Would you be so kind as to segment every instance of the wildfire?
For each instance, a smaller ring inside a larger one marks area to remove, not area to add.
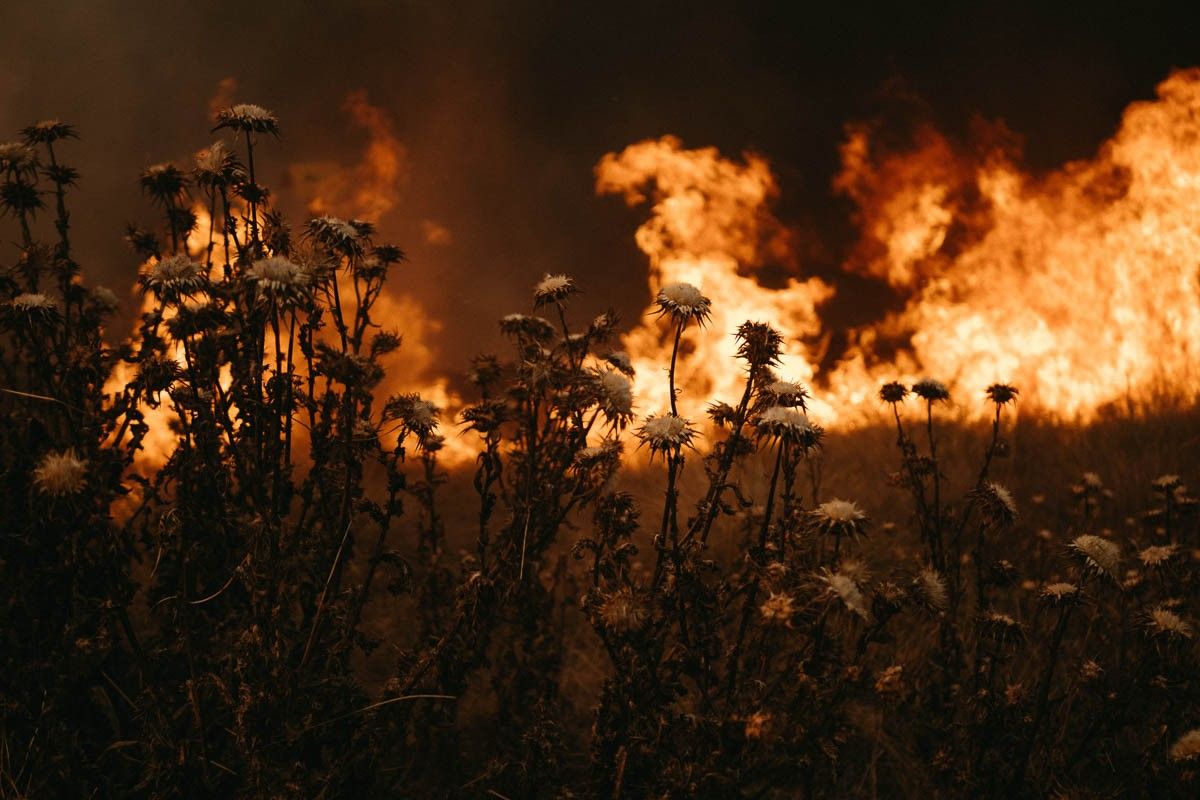
[[[817,376],[807,341],[822,330],[817,308],[834,290],[817,279],[792,280],[781,289],[763,287],[753,270],[765,261],[795,265],[786,233],[768,209],[777,189],[765,161],[751,154],[739,162],[721,157],[713,148],[686,150],[675,137],[640,143],[604,158],[597,167],[597,192],[622,194],[630,205],[651,202],[651,216],[635,237],[650,261],[650,288],[674,281],[694,282],[715,300],[712,328],[686,334],[693,353],[684,370],[684,398],[692,398],[691,415],[710,399],[729,399],[738,378],[729,334],[744,318],[768,321],[792,337],[792,359],[780,370],[786,378],[818,382],[821,420],[851,423],[869,417],[881,381],[932,375],[956,387],[959,397],[974,397],[995,380],[1016,382],[1031,405],[1052,416],[1087,420],[1109,403],[1147,400],[1165,386],[1189,396],[1197,392],[1196,343],[1200,337],[1200,69],[1174,73],[1158,87],[1158,99],[1129,105],[1116,134],[1089,160],[1072,162],[1040,178],[1024,172],[1009,150],[998,145],[969,156],[931,128],[919,130],[910,149],[890,153],[876,145],[867,126],[852,127],[841,150],[843,169],[834,186],[857,203],[862,239],[845,268],[885,280],[906,302],[902,310],[852,333],[853,345],[834,369]],[[648,320],[626,338],[626,346],[643,371],[639,389],[645,411],[666,406],[666,383],[653,378],[670,351],[662,327]]]
[[[307,206],[311,214],[329,214],[378,221],[399,205],[401,189],[408,173],[406,148],[394,132],[392,121],[385,111],[370,103],[364,91],[350,93],[343,106],[352,124],[367,133],[367,142],[358,163],[348,167],[338,164],[294,165],[291,171],[297,183],[303,184],[306,174],[311,185]],[[441,424],[446,441],[440,458],[448,464],[469,463],[476,456],[469,442],[456,435],[455,420],[464,403],[451,387],[448,377],[437,369],[436,354],[428,341],[443,328],[440,322],[430,318],[417,300],[401,291],[402,275],[397,275],[388,281],[372,310],[372,320],[385,328],[396,328],[403,336],[403,347],[385,361],[385,379],[380,391],[384,396],[414,391],[443,410]],[[450,242],[451,232],[435,221],[422,220],[422,229],[427,241],[438,244]],[[344,285],[342,297],[353,298],[353,289]],[[353,300],[347,300],[347,315],[354,314]]]
[[[344,107],[352,123],[367,132],[367,142],[359,163],[348,166],[321,163],[293,165],[290,171],[292,182],[308,189],[307,205],[310,213],[377,219],[397,206],[401,186],[406,176],[406,153],[385,112],[368,102],[364,92],[350,93]],[[418,302],[397,288],[403,281],[391,280],[372,308],[372,320],[382,328],[396,328],[404,335],[401,350],[385,359],[386,378],[379,390],[384,396],[415,391],[444,411],[442,423],[447,435],[441,457],[449,464],[471,461],[475,455],[468,442],[455,434],[453,422],[463,402],[450,387],[448,378],[436,370],[435,352],[427,342],[442,328],[439,321],[430,319]],[[176,445],[176,435],[171,426],[176,417],[165,397],[162,405],[141,408],[149,429],[137,458],[138,469],[150,470],[164,463]],[[211,217],[203,202],[192,206],[197,222],[188,239],[186,250],[199,260],[207,251]],[[106,383],[106,392],[116,393],[135,376],[135,369],[121,361]],[[450,240],[450,232],[435,222],[425,220],[427,237],[443,242]],[[346,282],[342,294],[347,298],[346,315],[354,315],[353,288]],[[143,298],[142,312],[153,311],[155,304],[152,296]],[[185,356],[177,343],[171,355],[183,366]],[[228,94],[237,85],[223,80],[218,94]],[[306,447],[305,435],[302,430],[296,434],[296,448]],[[173,308],[164,311],[164,322],[174,316]]]
[[[691,283],[713,300],[710,324],[688,326],[681,342],[680,415],[699,421],[709,401],[737,399],[742,375],[731,334],[743,320],[766,321],[785,333],[789,345],[779,377],[814,386],[813,417],[823,424],[857,425],[876,417],[878,387],[887,380],[913,381],[926,374],[951,385],[967,414],[986,385],[1001,380],[1021,386],[1023,404],[1059,418],[1089,420],[1111,403],[1149,401],[1163,388],[1190,398],[1200,389],[1195,363],[1200,320],[1200,68],[1175,73],[1160,84],[1156,99],[1129,105],[1115,134],[1091,157],[1036,177],[1022,169],[1011,145],[960,148],[931,127],[919,128],[905,150],[886,150],[867,125],[849,126],[834,189],[855,201],[861,238],[843,268],[884,281],[903,302],[901,310],[850,332],[850,346],[833,367],[819,372],[819,344],[826,331],[819,312],[836,290],[821,279],[792,277],[765,287],[758,274],[766,264],[803,275],[790,232],[770,211],[780,191],[765,159],[751,153],[731,160],[712,148],[688,149],[672,135],[641,142],[604,156],[596,167],[596,192],[621,195],[630,206],[649,205],[650,216],[637,230],[636,243],[649,259],[647,315],[623,340],[638,374],[638,413],[661,413],[670,407],[665,370],[673,344],[673,330],[654,316],[653,298],[664,284]],[[349,216],[383,216],[397,207],[408,157],[386,114],[356,93],[346,101],[350,120],[369,134],[362,160],[355,165],[301,164],[292,168],[294,183],[310,187],[309,209]],[[442,408],[448,464],[471,460],[471,442],[458,436],[453,421],[462,405],[428,342],[440,328],[414,299],[393,288],[379,300],[374,321],[404,333],[404,345],[389,367],[384,393],[416,391]],[[173,441],[165,408],[156,412],[147,446],[149,460],[164,459]],[[422,223],[429,241],[449,242],[451,233],[428,219]],[[208,215],[198,206],[199,223],[191,251],[202,253]],[[109,383],[114,388],[130,377],[122,367]]]
[[[605,156],[596,168],[598,192],[622,194],[630,206],[653,200],[652,217],[637,230],[636,242],[650,260],[649,281],[652,298],[661,285],[683,282],[698,286],[714,301],[710,325],[686,329],[682,346],[690,355],[680,373],[681,415],[698,419],[709,400],[736,397],[741,379],[732,332],[745,320],[769,321],[793,340],[780,371],[789,379],[811,382],[815,373],[801,338],[820,334],[817,305],[832,296],[833,289],[818,279],[790,280],[780,289],[766,289],[759,284],[751,270],[768,260],[792,262],[787,230],[769,211],[770,201],[779,193],[766,161],[750,154],[742,164],[721,157],[715,148],[685,150],[678,139],[670,136],[633,145],[618,153]],[[662,411],[669,406],[669,389],[660,372],[669,361],[673,340],[666,328],[649,319],[626,336],[624,344],[639,375],[638,395],[642,413]],[[644,193],[650,183],[654,186],[652,197]]]

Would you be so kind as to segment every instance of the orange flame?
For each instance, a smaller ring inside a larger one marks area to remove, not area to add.
[[[677,138],[668,136],[630,146],[618,154],[607,154],[596,168],[598,192],[622,194],[630,206],[649,200],[644,191],[653,183],[652,217],[637,230],[636,242],[650,258],[650,286],[652,297],[662,285],[684,282],[699,286],[713,301],[711,324],[704,328],[688,327],[681,346],[691,353],[677,375],[681,415],[695,420],[712,399],[737,399],[741,373],[735,358],[736,344],[730,334],[745,320],[769,321],[794,339],[780,371],[791,380],[810,381],[815,374],[807,349],[797,337],[811,337],[821,332],[815,307],[833,294],[831,288],[818,279],[790,280],[780,289],[764,289],[749,271],[768,260],[790,261],[792,255],[787,231],[769,211],[769,203],[779,192],[765,160],[748,154],[743,165],[721,157],[715,148],[685,150]],[[648,320],[625,336],[624,343],[640,376],[638,392],[642,412],[663,412],[669,405],[668,381],[654,377],[669,361],[674,335],[661,324]]]
[[[401,188],[408,176],[408,161],[407,150],[394,131],[391,119],[383,110],[369,102],[366,92],[358,89],[348,95],[342,107],[352,124],[366,133],[367,141],[359,163],[349,167],[333,162],[307,162],[293,165],[289,170],[292,180],[303,187],[306,183],[309,195],[307,202],[309,212],[315,215],[332,214],[369,220],[376,223],[394,209],[399,201]]]
[[[1190,397],[1199,389],[1195,366],[1200,330],[1200,214],[1200,69],[1175,73],[1158,87],[1158,99],[1130,105],[1116,134],[1089,160],[1070,163],[1041,178],[1022,171],[1012,154],[997,146],[976,157],[961,153],[932,128],[919,131],[912,149],[897,153],[880,152],[865,127],[851,127],[836,188],[857,202],[863,238],[846,268],[883,279],[906,301],[903,310],[853,332],[854,344],[836,369],[815,376],[809,349],[795,342],[783,377],[819,381],[822,421],[851,422],[879,406],[874,396],[881,382],[929,375],[956,386],[962,398],[998,380],[1016,383],[1030,405],[1056,417],[1088,419],[1109,403],[1148,398],[1165,383]],[[676,280],[694,283],[714,300],[712,329],[688,335],[695,353],[684,366],[684,396],[731,400],[738,371],[732,362],[729,333],[743,318],[769,321],[791,336],[809,337],[821,330],[816,308],[833,290],[816,279],[790,281],[782,290],[763,287],[748,272],[767,259],[786,261],[787,238],[767,209],[776,189],[766,163],[754,155],[735,163],[710,149],[686,150],[670,136],[605,156],[597,168],[597,192],[621,192],[630,204],[652,201],[651,218],[638,230],[637,243],[650,259],[651,289]],[[643,324],[625,342],[644,370],[662,367],[671,349],[658,325]],[[665,380],[647,388],[644,376],[640,389],[656,411],[666,404]]]
[[[402,187],[408,175],[406,148],[395,133],[392,121],[385,111],[370,103],[364,90],[350,93],[343,105],[353,124],[366,132],[367,142],[359,162],[349,167],[338,164],[304,164],[292,166],[292,176],[300,185],[309,184],[308,210],[312,213],[361,218],[377,223],[400,205]],[[454,434],[454,421],[464,402],[450,387],[448,379],[437,368],[436,354],[429,342],[442,328],[440,321],[431,319],[416,299],[397,290],[395,281],[390,281],[372,308],[372,320],[385,328],[396,328],[403,336],[403,347],[385,360],[386,376],[379,392],[384,395],[415,391],[442,409],[442,431],[446,441],[440,457],[446,464],[468,463],[476,457],[468,441]],[[422,220],[422,231],[429,243],[444,244],[452,240],[450,231],[433,220]],[[349,284],[342,286],[344,299],[355,296]],[[345,314],[354,314],[352,302]]]

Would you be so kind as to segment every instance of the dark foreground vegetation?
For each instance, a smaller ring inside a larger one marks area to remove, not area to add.
[[[1144,473],[1154,457],[1178,472],[1197,451],[1196,415],[1188,409],[1059,435],[1015,418],[1016,388],[990,386],[991,423],[978,438],[943,422],[948,391],[936,380],[880,388],[891,447],[856,447],[846,459],[805,414],[807,391],[773,374],[786,340],[765,321],[748,321],[736,331],[745,388],[740,397],[713,398],[707,422],[668,412],[635,419],[630,371],[611,313],[572,327],[570,278],[549,275],[534,289],[533,314],[504,317],[507,357],[480,356],[471,366],[477,399],[452,421],[417,394],[384,395],[385,369],[404,370],[400,333],[379,327],[371,309],[404,253],[375,241],[371,224],[323,217],[290,230],[253,169],[278,127],[272,113],[235,105],[217,120],[231,141],[203,152],[193,168],[150,167],[140,183],[165,220],[162,230],[129,229],[146,303],[131,343],[113,347],[102,334],[116,297],[83,281],[70,244],[70,125],[40,122],[0,149],[0,202],[19,246],[0,276],[0,792],[3,797],[1117,797],[1194,798],[1200,789],[1200,687],[1194,626],[1200,570],[1196,504],[1177,475]],[[707,318],[710,301],[692,286],[671,285],[657,298],[668,343]],[[478,456],[455,489],[439,462],[445,429],[478,442]],[[145,416],[170,409],[170,447],[161,449]],[[639,379],[672,381],[688,364],[672,352],[668,373]]]

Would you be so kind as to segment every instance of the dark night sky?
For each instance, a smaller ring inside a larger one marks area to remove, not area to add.
[[[399,207],[380,227],[413,255],[406,280],[434,315],[446,320],[488,320],[526,304],[528,286],[546,270],[572,271],[589,290],[586,303],[596,307],[614,303],[629,317],[645,302],[644,265],[631,240],[641,215],[592,192],[592,167],[601,155],[647,137],[674,132],[691,146],[717,145],[729,156],[750,148],[768,157],[784,190],[779,215],[791,225],[818,232],[825,245],[811,268],[828,272],[853,240],[847,207],[829,191],[844,123],[874,116],[899,87],[923,101],[924,111],[950,135],[961,135],[974,115],[1003,120],[1023,137],[1027,164],[1041,170],[1089,153],[1115,129],[1124,106],[1147,96],[1171,68],[1200,64],[1200,28],[1184,15],[1185,3],[905,3],[874,10],[863,4],[740,3],[388,2],[381,0],[207,2],[61,0],[51,3],[8,3],[0,13],[0,133],[51,115],[77,123],[85,138],[71,149],[85,177],[74,215],[86,270],[114,286],[130,281],[136,265],[119,240],[126,220],[152,220],[134,181],[141,166],[186,156],[209,142],[208,102],[222,78],[237,78],[237,98],[277,110],[286,135],[264,158],[273,164],[334,158],[352,163],[363,143],[339,107],[348,91],[361,89],[391,114],[409,151],[410,173]],[[434,218],[452,229],[453,245],[433,249],[419,241],[417,220]],[[446,353],[456,365],[478,341]],[[480,321],[471,332],[492,334]]]

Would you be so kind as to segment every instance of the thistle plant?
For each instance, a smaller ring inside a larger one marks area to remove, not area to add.
[[[408,261],[373,222],[327,215],[290,225],[260,177],[282,127],[270,110],[245,103],[219,112],[214,141],[188,166],[149,166],[137,181],[156,220],[126,228],[142,308],[129,340],[114,345],[104,331],[122,304],[75,263],[69,123],[37,122],[0,150],[0,202],[19,251],[0,273],[0,787],[18,797],[622,797],[1115,796],[1194,797],[1197,789],[1199,512],[1184,483],[1186,438],[1150,473],[1114,458],[1087,465],[1085,448],[1063,446],[1060,466],[1032,441],[1048,435],[1011,413],[1019,391],[1000,382],[984,390],[991,425],[981,433],[948,412],[963,389],[931,379],[879,388],[897,451],[861,450],[866,433],[820,427],[821,389],[777,374],[790,339],[770,321],[744,321],[731,334],[743,380],[732,397],[708,397],[707,420],[680,416],[689,326],[709,324],[715,302],[687,283],[662,286],[654,307],[664,324],[667,407],[645,409],[614,311],[578,319],[583,286],[561,272],[534,281],[528,307],[499,319],[495,353],[474,357],[456,388],[471,395],[464,408],[441,408],[426,394],[385,390],[408,369],[402,331],[386,327],[379,303]],[[464,444],[476,446],[473,468],[445,458]],[[837,461],[853,448],[860,459],[851,471]]]

